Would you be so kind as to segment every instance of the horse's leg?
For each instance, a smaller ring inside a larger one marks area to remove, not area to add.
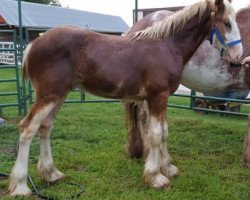
[[[44,179],[49,182],[52,182],[60,179],[64,177],[64,174],[59,171],[54,165],[53,160],[51,149],[50,141],[50,137],[53,127],[53,123],[57,113],[63,102],[64,101],[59,101],[57,105],[55,107],[51,112],[46,120],[43,121],[39,129],[38,128],[38,132],[40,139],[40,154],[38,164],[38,169],[43,178]]]
[[[138,124],[139,124],[138,128],[141,134],[141,136],[143,144],[143,149],[142,154],[143,152],[143,158],[146,160],[147,157],[149,152],[149,146],[147,136],[148,138],[149,129],[150,119],[148,102],[145,99],[142,104],[138,107]]]
[[[244,147],[243,154],[243,159],[245,166],[250,167],[250,117],[249,115],[248,122],[247,135],[246,135]]]
[[[178,169],[175,165],[171,164],[171,157],[168,152],[167,147],[168,130],[168,126],[166,114],[163,118],[162,123],[163,135],[162,139],[163,141],[162,150],[163,162],[162,160],[161,170],[164,175],[168,177],[173,177],[178,175],[179,174],[179,170]]]
[[[171,158],[168,152],[167,148],[167,144],[166,144],[168,136],[168,126],[167,121],[166,114],[164,114],[161,124],[163,133],[162,138],[163,143],[161,149],[161,151],[163,159],[161,166],[161,170],[163,174],[167,177],[171,177],[176,176],[178,175],[179,171],[177,167],[171,164]],[[145,100],[143,103],[139,108],[138,106],[139,118],[141,120],[138,120],[139,125],[139,129],[141,133],[143,140],[147,142],[147,141],[144,136],[148,135],[147,134],[149,121],[148,104]],[[145,143],[143,152],[146,156],[147,155],[149,150],[147,144],[146,145]],[[166,100],[166,104],[167,106],[167,102]]]
[[[168,178],[162,174],[161,169],[162,161],[163,163],[162,151],[161,149],[163,144],[162,142],[163,132],[162,125],[162,121],[165,115],[166,105],[166,100],[168,97],[168,92],[167,92],[160,95],[153,97],[148,101],[149,115],[149,128],[148,133],[145,139],[145,143],[147,144],[148,154],[146,160],[144,173],[145,177],[145,182],[150,185],[156,188],[166,188],[170,187],[170,182]]]
[[[28,115],[21,121],[20,126],[20,131],[19,148],[17,158],[10,177],[9,188],[10,195],[14,196],[17,195],[30,195],[32,191],[28,188],[27,183],[28,160],[29,154],[29,150],[32,140],[41,124],[42,120],[43,122],[49,114],[51,112],[55,105],[53,102],[47,103],[45,105],[45,103],[41,101],[37,101],[32,107],[32,108]]]
[[[143,153],[143,146],[139,124],[140,119],[139,110],[141,106],[139,103],[133,102],[125,102],[125,108],[127,127],[128,131],[127,144],[126,143],[127,148],[127,152],[130,157],[134,157],[138,158],[142,157]]]

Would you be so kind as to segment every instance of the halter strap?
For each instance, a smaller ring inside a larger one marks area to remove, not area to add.
[[[215,24],[213,29],[212,30],[210,34],[210,44],[212,45],[213,44],[213,40],[214,36],[215,35],[221,44],[224,46],[226,45],[223,38],[218,29],[216,24]]]
[[[229,47],[233,46],[240,43],[241,43],[241,39],[237,40],[230,42],[226,44],[228,48]]]

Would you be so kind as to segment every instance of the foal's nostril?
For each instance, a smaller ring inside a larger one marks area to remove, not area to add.
[[[239,61],[240,57],[240,55],[239,53],[236,57],[236,61]]]
[[[236,58],[238,62],[242,57],[242,53],[239,53]]]
[[[242,56],[242,54],[240,53],[237,54],[233,53],[228,53],[227,56],[227,61],[235,63],[239,62]]]

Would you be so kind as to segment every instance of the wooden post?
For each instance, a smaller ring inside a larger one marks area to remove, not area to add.
[[[134,23],[138,21],[138,0],[135,0],[135,6],[134,19]]]

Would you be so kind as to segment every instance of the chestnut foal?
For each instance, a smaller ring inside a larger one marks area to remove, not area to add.
[[[105,97],[144,102],[149,121],[142,126],[146,133],[148,149],[144,172],[146,183],[155,188],[167,188],[171,185],[168,177],[176,175],[178,170],[171,162],[165,145],[168,132],[168,127],[166,117],[166,102],[169,96],[174,93],[180,83],[183,67],[215,26],[221,37],[227,43],[241,38],[235,20],[235,13],[228,0],[203,0],[155,24],[140,32],[122,37],[96,33],[74,27],[65,26],[52,29],[32,42],[27,48],[23,66],[23,72],[25,77],[31,80],[36,93],[36,100],[27,116],[20,122],[20,139],[18,155],[10,178],[9,189],[10,195],[29,195],[31,192],[27,185],[28,158],[30,145],[37,131],[41,141],[38,168],[44,179],[51,182],[60,179],[64,175],[54,166],[50,144],[50,137],[55,117],[70,89],[78,88],[96,95]],[[221,44],[216,33],[212,37],[214,47],[223,48],[227,51],[232,62],[238,60],[242,53],[242,47],[240,43],[232,47]],[[228,31],[224,24],[230,20],[232,31]]]

